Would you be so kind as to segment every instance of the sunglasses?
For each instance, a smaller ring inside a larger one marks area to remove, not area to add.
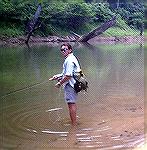
[[[62,48],[61,51],[64,52],[68,50],[67,48]]]

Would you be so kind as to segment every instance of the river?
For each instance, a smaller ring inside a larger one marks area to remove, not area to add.
[[[24,45],[20,46],[1,46],[0,49],[0,150],[46,150],[50,149],[54,150],[59,149],[98,149],[107,150],[114,149],[118,150],[131,149],[143,146],[145,133],[145,127],[144,118],[145,114],[144,109],[146,106],[144,94],[144,85],[146,74],[146,61],[143,60],[147,55],[147,49],[144,49],[144,45],[139,43],[130,44],[126,43],[118,43],[108,44],[98,43],[92,45],[88,44],[72,43],[74,53],[78,58],[82,67],[82,69],[87,78],[89,85],[88,92],[83,92],[79,93],[77,102],[78,110],[77,114],[78,124],[76,128],[72,128],[70,124],[70,120],[67,106],[64,100],[63,92],[63,88],[57,89],[53,86],[57,83],[54,81],[48,81],[49,77],[62,71],[62,64],[64,60],[60,52],[60,44],[33,44],[29,46]]]

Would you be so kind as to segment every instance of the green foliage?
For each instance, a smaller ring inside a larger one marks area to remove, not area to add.
[[[104,34],[106,36],[111,36],[109,37],[114,36],[118,37],[131,36],[135,36],[139,35],[139,32],[138,31],[133,29],[125,30],[121,28],[116,27],[114,28],[110,28],[107,30],[106,31]]]
[[[24,33],[23,29],[19,26],[15,24],[11,24],[1,23],[0,31],[0,35],[3,37],[3,36],[10,37],[15,37],[20,35],[24,35]]]
[[[97,26],[106,21],[117,14],[117,26],[125,30],[130,29],[128,26],[139,29],[144,19],[144,8],[139,2],[136,6],[132,3],[125,3],[124,7],[119,7],[119,9],[110,9],[109,3],[103,2],[106,0],[100,0],[86,1],[87,3],[84,2],[84,0],[34,0],[36,1],[28,0],[0,0],[0,16],[1,20],[0,27],[0,31],[1,35],[14,36],[23,35],[26,31],[27,23],[32,19],[37,9],[38,3],[42,3],[42,11],[40,16],[37,22],[42,22],[41,26],[39,30],[34,33],[42,36],[55,35],[59,35],[69,33],[71,30],[77,33],[82,34],[91,29]]]
[[[144,18],[144,6],[142,4],[138,3],[134,4],[136,3],[126,3],[122,5],[123,6],[118,8],[118,10],[117,8],[115,12],[121,15],[122,17],[126,22],[129,26],[134,28],[141,29],[142,27],[143,22]]]
[[[22,32],[23,31],[16,28],[12,28],[8,27],[9,28],[0,28],[0,32],[1,36],[12,37],[14,37],[19,36],[25,34]]]
[[[94,13],[91,8],[92,6],[89,4],[83,3],[79,3],[73,2],[75,3],[53,3],[45,7],[44,6],[42,18],[46,19],[45,20],[45,24],[49,24],[60,27],[61,28],[65,28],[71,30],[77,30],[78,28],[83,26],[84,24],[89,22],[92,18],[94,14]]]
[[[11,0],[0,0],[0,16],[1,20],[0,29],[1,36],[4,36],[2,35],[13,37],[24,34],[25,30],[24,31],[26,23],[33,15],[33,14],[36,10],[36,5],[30,0]]]
[[[116,21],[116,26],[124,30],[129,30],[130,28],[125,21],[126,20],[123,20],[122,16],[119,14],[117,14]]]
[[[106,21],[112,17],[114,15],[115,15],[109,8],[109,7],[108,3],[92,3],[92,7],[94,8],[92,8],[95,13],[94,20],[96,22],[102,22]]]
[[[90,4],[82,3],[72,3],[70,4],[69,2],[68,7],[67,5],[63,15],[65,17],[63,18],[58,19],[62,22],[60,22],[63,27],[65,25],[66,27],[72,29],[70,30],[75,30],[79,28],[80,27],[82,27],[85,23],[89,23],[92,18],[94,14],[94,13],[91,8],[91,5]]]
[[[21,17],[25,6],[30,3],[28,2],[30,1],[25,1],[25,2],[22,0],[16,1],[18,0],[0,0],[0,17],[4,20],[9,20],[7,19],[15,20],[19,20],[19,17]]]

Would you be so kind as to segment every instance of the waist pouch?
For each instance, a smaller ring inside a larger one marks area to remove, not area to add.
[[[88,82],[86,80],[82,75],[79,80],[75,79],[76,81],[76,83],[74,85],[74,89],[76,92],[77,93],[84,90],[85,91],[87,91],[88,86]]]

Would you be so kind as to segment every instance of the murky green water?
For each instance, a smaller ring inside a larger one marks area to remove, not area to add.
[[[83,71],[86,75],[89,82],[89,86],[88,93],[80,93],[77,104],[78,106],[78,125],[76,129],[72,129],[70,125],[70,121],[67,107],[64,101],[62,89],[54,89],[55,82],[48,81],[48,78],[57,73],[62,72],[62,64],[64,60],[59,50],[61,44],[50,46],[46,44],[38,45],[33,45],[28,48],[27,46],[9,47],[0,47],[0,131],[0,149],[5,150],[29,150],[64,149],[91,149],[95,148],[110,149],[129,149],[141,145],[144,141],[144,48],[142,44],[108,44],[84,45],[76,43],[73,43],[74,51],[75,55],[79,58]]]

